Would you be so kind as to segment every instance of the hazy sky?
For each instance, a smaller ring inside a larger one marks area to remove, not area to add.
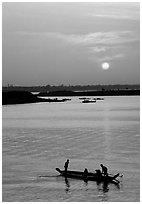
[[[2,74],[3,76],[2,81],[4,86],[8,84],[29,86],[32,85],[58,85],[63,84],[67,85],[88,84],[127,84],[140,83],[140,18],[139,3],[65,3],[2,3]],[[109,69],[103,71],[102,66],[103,61],[109,63]]]

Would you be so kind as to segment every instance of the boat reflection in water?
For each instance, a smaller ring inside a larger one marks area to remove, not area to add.
[[[67,194],[70,189],[70,185],[69,181],[67,177],[65,177],[66,190],[65,188],[65,190]]]
[[[98,196],[102,197],[101,200],[104,201],[108,201],[108,195],[109,189],[110,191],[109,185],[113,185],[118,191],[120,188],[120,183],[115,183],[111,184],[107,182],[95,182],[97,187]],[[69,178],[65,177],[65,192],[68,193],[69,193],[71,189],[70,190],[71,186],[70,184],[71,182],[69,181],[73,179],[71,178]],[[85,189],[87,192],[89,189],[89,185],[88,187],[89,181],[87,180],[83,180]],[[94,190],[96,189],[95,187]]]

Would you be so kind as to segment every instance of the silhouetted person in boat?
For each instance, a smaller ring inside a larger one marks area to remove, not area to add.
[[[99,177],[103,176],[102,175],[101,171],[98,169],[99,170],[94,170],[96,171],[96,175]]]
[[[66,161],[64,167],[65,169],[65,173],[67,173],[67,171],[69,163],[69,159],[66,160],[68,161]]]
[[[83,178],[86,179],[87,179],[88,173],[88,169],[86,167],[83,173]]]
[[[102,164],[100,165],[102,169],[102,174],[104,174],[104,176],[108,176],[108,171],[107,167],[106,167]]]

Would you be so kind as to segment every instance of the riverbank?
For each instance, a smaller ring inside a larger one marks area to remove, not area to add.
[[[44,99],[37,96],[29,92],[25,91],[11,91],[7,92],[2,92],[2,105],[6,105],[19,104],[31,103],[46,102],[64,102],[70,99],[56,99],[58,98],[52,99]]]

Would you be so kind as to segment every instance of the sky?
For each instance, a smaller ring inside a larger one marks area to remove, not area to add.
[[[140,4],[135,2],[133,3],[106,3],[68,2],[64,3],[58,2],[45,2],[41,3],[35,2],[28,3],[24,2],[19,3],[4,2],[2,5],[2,83],[4,87],[10,84],[18,86],[57,85],[84,85],[107,84],[140,84]],[[104,69],[103,63],[107,63],[107,69]]]

